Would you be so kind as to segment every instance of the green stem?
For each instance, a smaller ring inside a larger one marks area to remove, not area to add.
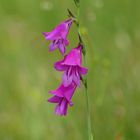
[[[88,129],[88,136],[89,140],[93,140],[93,137],[91,125],[90,110],[89,103],[88,90],[87,83],[88,85],[87,81],[87,77],[86,76],[83,82],[85,88],[86,100],[87,115],[87,119]],[[86,65],[86,52],[85,54],[86,50],[85,45],[83,41],[80,29],[80,4],[77,8],[77,21],[76,25],[77,23],[78,32],[79,40],[83,47],[83,51],[84,49],[83,53],[85,65]]]
[[[93,140],[93,135],[91,126],[91,122],[90,111],[89,100],[88,93],[88,89],[87,76],[85,78],[84,88],[85,86],[85,92],[86,96],[85,94],[86,98],[86,102],[87,112],[87,116],[88,130],[88,134],[89,140]],[[85,55],[84,57],[84,61],[86,64]]]

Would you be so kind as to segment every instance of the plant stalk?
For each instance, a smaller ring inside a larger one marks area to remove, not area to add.
[[[88,92],[88,88],[87,77],[86,75],[84,80],[82,77],[82,81],[84,85],[85,89],[86,104],[87,112],[87,117],[88,131],[88,139],[90,140],[94,140],[93,137],[93,135],[91,125],[90,110],[89,101]],[[77,9],[77,19],[76,23],[78,31],[79,41],[82,46],[83,46],[82,50],[84,51],[82,51],[83,53],[85,66],[86,64],[86,49],[84,41],[83,41],[80,29],[80,4],[78,4]]]

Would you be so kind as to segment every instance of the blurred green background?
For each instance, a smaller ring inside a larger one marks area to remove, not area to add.
[[[85,96],[83,87],[77,90],[73,98],[74,106],[69,108],[67,117],[58,117],[53,114],[54,105],[46,102],[49,97],[48,91],[56,88],[60,84],[61,74],[53,69],[53,63],[62,58],[58,50],[52,53],[48,53],[48,45],[41,33],[44,31],[49,31],[55,26],[63,20],[67,18],[67,7],[76,14],[76,9],[73,0],[0,0],[0,140],[87,140],[86,108],[85,103]],[[87,64],[89,69],[88,78],[92,125],[94,131],[96,140],[140,140],[140,73],[140,22],[140,0],[81,0],[81,30],[87,45]],[[66,51],[77,45],[76,27],[73,25],[69,34],[70,44]]]

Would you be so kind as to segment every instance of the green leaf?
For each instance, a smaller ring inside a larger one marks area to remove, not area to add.
[[[83,47],[82,52],[85,57],[86,55],[86,51],[85,47]]]
[[[74,0],[76,6],[79,7],[80,3],[80,0]]]
[[[87,89],[87,79],[85,79],[82,77],[80,77],[81,80],[85,88]]]
[[[80,0],[74,0],[78,3],[80,3]]]
[[[68,12],[70,17],[75,18],[74,14],[68,9],[67,10]]]
[[[79,41],[81,45],[82,44],[83,46],[83,41],[81,36],[78,32]]]

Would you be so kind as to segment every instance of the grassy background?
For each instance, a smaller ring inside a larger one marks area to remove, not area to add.
[[[74,13],[76,10],[73,0],[0,0],[0,140],[87,140],[87,132],[85,99],[84,88],[78,89],[73,98],[74,106],[68,109],[68,117],[58,117],[53,114],[54,106],[46,102],[46,99],[50,97],[48,91],[56,88],[60,82],[61,74],[53,69],[53,63],[62,57],[56,50],[53,54],[48,52],[48,45],[41,33],[44,31],[49,31],[57,24],[67,17],[67,8],[71,9]],[[137,0],[81,0],[81,15],[82,33],[88,45],[87,50],[87,64],[89,69],[88,78],[92,125],[94,129],[96,140],[140,140],[140,73],[140,66],[139,62],[140,58],[140,27],[139,8],[140,2]],[[69,35],[70,43],[69,49],[76,46],[77,42],[76,29],[74,25]]]

